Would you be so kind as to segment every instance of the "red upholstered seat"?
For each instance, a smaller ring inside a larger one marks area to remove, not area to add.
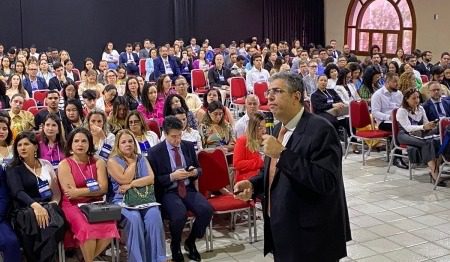
[[[234,209],[244,209],[249,207],[249,203],[236,199],[235,199],[233,195],[218,195],[220,196],[215,196],[208,199],[208,201],[212,206],[214,210],[219,212]]]
[[[391,135],[391,132],[380,130],[366,130],[362,131],[356,131],[356,136],[366,138],[384,138]]]

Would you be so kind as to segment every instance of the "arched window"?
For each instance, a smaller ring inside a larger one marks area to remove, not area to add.
[[[394,56],[397,48],[403,47],[405,54],[410,54],[415,47],[415,15],[411,0],[352,0],[349,5],[347,12],[345,33],[346,37],[346,42],[354,53],[358,55],[369,55],[371,45],[379,45],[380,51],[388,56]]]

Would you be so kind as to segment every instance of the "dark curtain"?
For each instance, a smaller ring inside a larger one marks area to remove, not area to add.
[[[299,39],[304,47],[311,42],[318,44],[324,44],[324,0],[263,0],[264,10],[263,17],[264,21],[263,25],[264,29],[264,37],[269,38],[272,42],[285,41],[291,44],[294,39]]]

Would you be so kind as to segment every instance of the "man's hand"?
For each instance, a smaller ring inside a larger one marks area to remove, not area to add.
[[[262,137],[263,141],[262,142],[263,150],[264,154],[272,158],[276,158],[277,159],[279,158],[281,153],[285,148],[276,138],[270,135],[263,135]]]
[[[175,171],[170,175],[173,181],[176,181],[185,179],[189,177],[190,173],[183,169],[178,169]]]
[[[233,190],[234,190],[235,198],[245,201],[247,201],[251,199],[252,195],[253,187],[249,180],[243,180],[236,183]]]

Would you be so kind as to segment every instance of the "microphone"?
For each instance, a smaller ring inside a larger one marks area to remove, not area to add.
[[[263,112],[265,116],[266,127],[267,129],[267,133],[271,135],[273,134],[274,122],[274,118],[272,112]]]

